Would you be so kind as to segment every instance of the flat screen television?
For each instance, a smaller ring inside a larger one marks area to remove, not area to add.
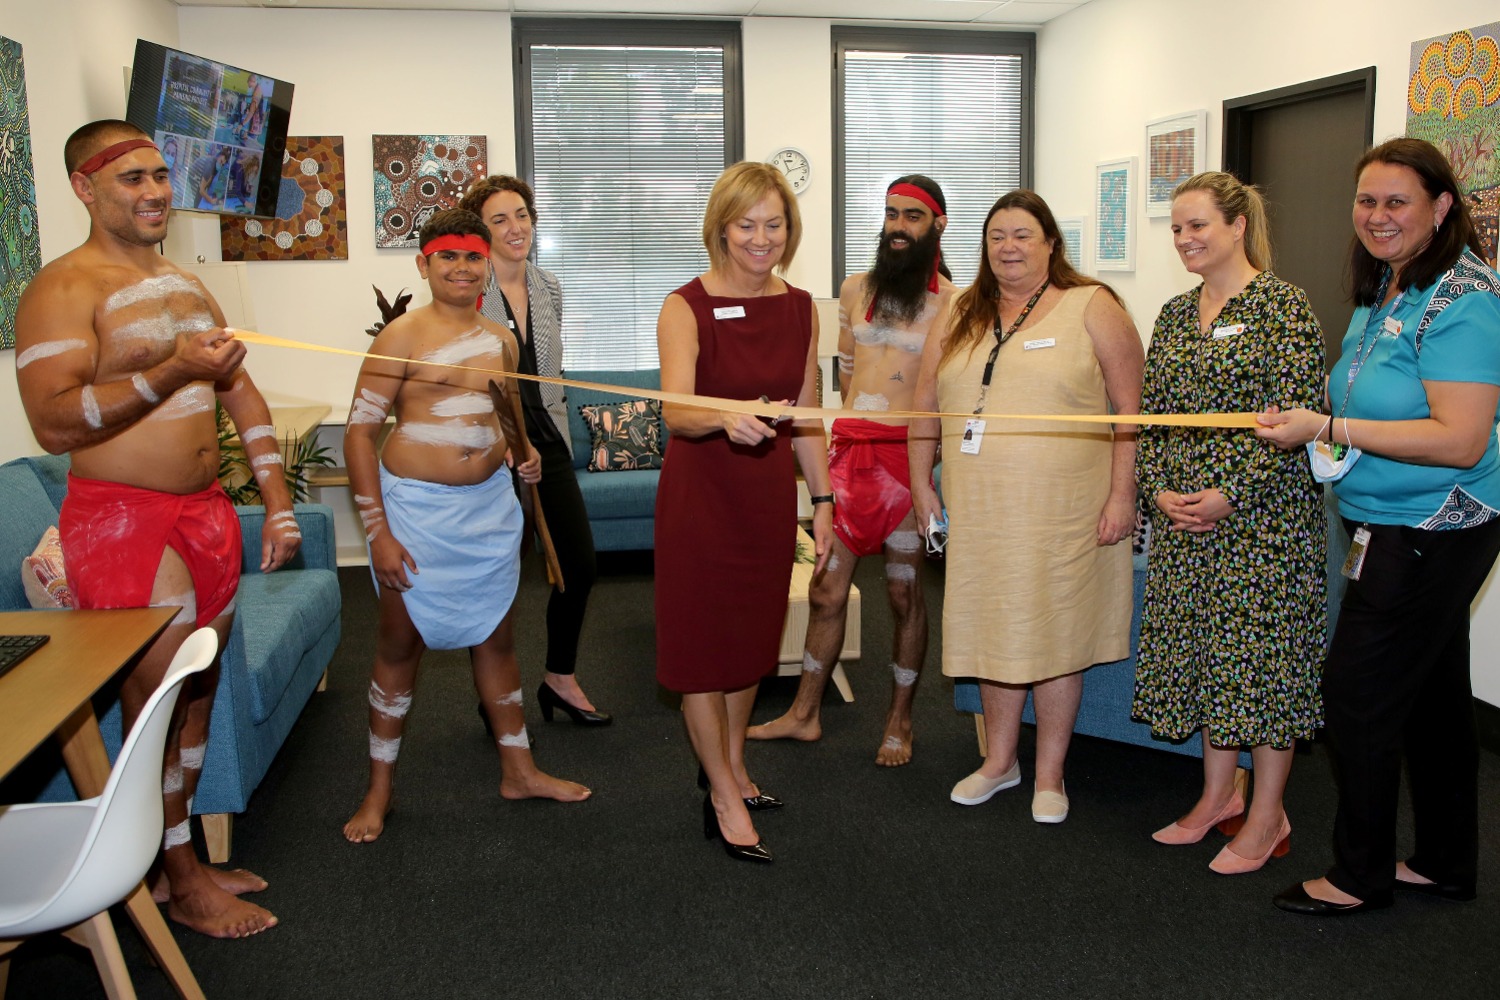
[[[275,215],[294,85],[254,72],[138,39],[133,64],[126,119],[152,136],[167,162],[171,173],[174,208],[230,215],[271,217]]]

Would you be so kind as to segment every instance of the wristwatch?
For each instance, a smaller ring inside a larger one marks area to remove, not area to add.
[[[826,504],[835,504],[835,495],[831,492],[827,494],[811,496],[810,501],[811,505]]]

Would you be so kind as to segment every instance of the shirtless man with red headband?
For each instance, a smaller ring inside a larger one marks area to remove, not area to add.
[[[44,267],[25,291],[18,308],[16,369],[22,402],[37,441],[51,454],[71,453],[72,465],[59,525],[67,576],[79,608],[174,606],[180,613],[122,683],[121,698],[126,732],[160,682],[183,639],[206,624],[218,631],[221,649],[229,635],[242,560],[238,516],[217,481],[219,458],[215,404],[220,401],[237,428],[267,507],[260,570],[273,571],[293,556],[301,544],[268,407],[242,366],[246,348],[233,337],[218,306],[197,278],[182,272],[155,249],[166,235],[171,194],[168,168],[158,148],[134,125],[110,119],[83,126],[67,140],[64,156],[73,190],[90,215],[88,241]],[[275,926],[276,917],[238,895],[265,889],[267,883],[245,870],[223,871],[206,866],[194,854],[188,826],[189,805],[200,778],[219,666],[188,678],[166,746],[163,781],[165,827],[161,868],[169,916],[196,930],[216,937],[244,937]]]
[[[792,707],[779,719],[748,729],[748,738],[816,740],[821,737],[820,706],[827,679],[843,645],[846,612],[854,570],[861,557],[884,551],[887,588],[894,616],[892,700],[875,763],[884,766],[901,766],[912,759],[911,706],[927,647],[928,626],[920,573],[923,545],[913,511],[907,467],[907,420],[873,421],[859,414],[910,409],[924,344],[939,310],[955,290],[941,262],[940,236],[947,222],[944,195],[936,182],[919,174],[894,180],[887,191],[885,217],[873,270],[846,278],[840,293],[839,383],[845,409],[854,415],[834,421],[828,461],[835,497],[834,548],[823,576],[809,590],[810,615],[800,684]]]

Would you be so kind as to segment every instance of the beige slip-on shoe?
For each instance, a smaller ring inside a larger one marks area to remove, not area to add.
[[[1010,769],[998,778],[990,778],[977,771],[960,780],[954,787],[950,796],[952,801],[965,805],[978,805],[987,801],[998,792],[1018,785],[1022,779],[1018,759]]]

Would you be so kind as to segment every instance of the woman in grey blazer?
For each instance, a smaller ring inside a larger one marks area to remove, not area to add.
[[[566,590],[552,590],[546,614],[548,642],[545,677],[536,695],[544,718],[550,722],[558,709],[579,725],[607,725],[612,716],[596,710],[577,682],[575,666],[580,634],[590,592],[597,574],[595,550],[588,517],[573,468],[567,415],[561,385],[519,380],[527,435],[541,455],[543,475],[538,487],[541,507],[555,546]],[[562,295],[557,277],[529,261],[536,215],[533,191],[525,181],[506,175],[493,175],[469,189],[460,206],[480,216],[491,232],[492,278],[483,298],[482,315],[507,326],[516,335],[520,348],[519,372],[550,377],[561,377],[562,350],[561,333]]]

